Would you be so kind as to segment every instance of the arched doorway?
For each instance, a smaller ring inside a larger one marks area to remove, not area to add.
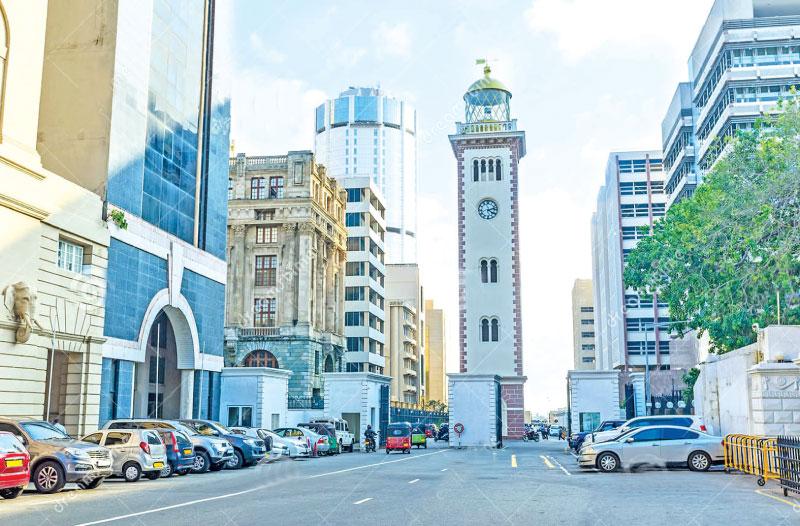
[[[272,353],[266,350],[256,350],[249,353],[242,362],[243,367],[262,367],[279,369],[278,361]]]
[[[324,364],[324,372],[334,372],[334,362],[333,357],[329,354],[328,354],[325,359]]]
[[[181,417],[181,372],[178,368],[177,347],[174,328],[167,313],[162,309],[156,317],[150,329],[147,339],[144,361],[137,364],[134,392],[134,417],[140,417],[176,419]]]

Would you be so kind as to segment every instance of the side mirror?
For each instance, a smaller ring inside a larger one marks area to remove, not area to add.
[[[625,440],[626,443],[633,443],[634,441],[635,440],[631,437],[627,438]]]

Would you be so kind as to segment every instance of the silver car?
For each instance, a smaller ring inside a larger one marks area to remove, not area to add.
[[[606,431],[597,432],[593,432],[586,435],[584,440],[583,445],[587,445],[596,442],[602,442],[614,439],[624,433],[636,428],[659,425],[679,426],[680,427],[690,428],[704,433],[708,432],[706,427],[702,419],[695,415],[650,415],[631,418],[623,424],[617,428]]]
[[[287,427],[285,428],[276,428],[273,432],[280,437],[285,439],[290,443],[290,447],[294,450],[291,456],[295,456],[294,451],[300,453],[307,451],[311,457],[329,453],[328,452],[330,448],[327,437],[318,434],[306,428],[296,427]],[[303,453],[296,456],[306,456]]]
[[[99,431],[84,437],[82,441],[104,446],[112,452],[112,468],[114,475],[123,477],[127,482],[137,482],[142,475],[151,480],[158,479],[167,461],[166,448],[157,432],[152,430],[140,429],[115,429]]]
[[[644,465],[664,467],[675,466],[686,466],[693,471],[706,471],[714,464],[724,462],[723,439],[692,429],[679,426],[649,426],[631,430],[614,440],[600,443],[593,443],[581,448],[578,465],[583,468],[596,468],[603,472],[612,472],[622,468],[632,468]]]
[[[82,489],[95,489],[111,474],[111,454],[108,449],[83,442],[69,436],[46,421],[4,418],[0,418],[0,431],[6,431],[18,437],[31,455],[30,465],[31,479],[39,493],[52,493],[60,491],[66,483],[76,482]]]
[[[250,427],[229,427],[232,432],[253,438],[258,438],[271,445],[268,454],[270,460],[276,460],[282,458],[289,458],[293,456],[310,456],[310,448],[305,444],[301,444],[302,447],[293,447],[291,442],[267,429]]]

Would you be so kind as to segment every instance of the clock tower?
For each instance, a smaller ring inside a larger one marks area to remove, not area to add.
[[[500,413],[502,417],[502,436],[510,438],[520,438],[524,431],[524,400],[523,389],[526,378],[523,374],[519,251],[518,162],[525,154],[525,132],[517,129],[516,119],[511,119],[510,106],[511,92],[499,81],[491,77],[491,69],[486,64],[483,77],[472,84],[464,95],[465,107],[465,122],[456,123],[456,134],[448,136],[457,161],[459,262],[459,357],[461,373],[495,375],[500,377]]]

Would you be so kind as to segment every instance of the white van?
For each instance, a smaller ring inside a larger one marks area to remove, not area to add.
[[[349,431],[348,424],[346,420],[339,418],[331,417],[312,419],[310,423],[320,423],[334,425],[337,440],[341,451],[353,452],[354,444],[354,434]]]

